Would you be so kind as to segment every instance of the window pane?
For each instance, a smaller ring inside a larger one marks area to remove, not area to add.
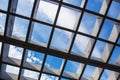
[[[0,9],[7,11],[8,5],[8,0],[0,0]]]
[[[45,66],[47,66],[51,68],[60,69],[62,64],[63,59],[61,58],[56,57],[48,55],[46,59]]]
[[[79,27],[79,31],[87,34],[92,34],[92,32],[96,22],[96,17],[87,13],[84,13],[83,18],[82,16],[82,20]]]
[[[33,5],[34,1],[35,0],[18,0],[17,10],[16,13],[26,16],[30,17],[31,15]]]
[[[53,4],[54,3],[50,3],[46,1],[40,0],[40,2],[37,14],[36,19],[49,23],[53,24],[57,11],[58,5],[57,3]]]
[[[60,10],[59,17],[58,15],[57,25],[62,26],[60,27],[64,27],[69,29],[73,29],[77,26],[74,25],[77,24],[76,21],[78,17],[79,19],[79,15],[80,15],[78,11],[73,9],[72,9],[62,6]]]
[[[109,61],[110,64],[114,64],[115,65],[120,66],[120,47],[118,46],[116,46]]]
[[[72,61],[69,61],[68,59],[66,66],[65,65],[65,70],[63,71],[71,72],[72,73],[76,73],[80,65],[80,63]]]
[[[12,37],[15,38],[25,41],[26,35],[27,35],[27,31],[29,23],[29,21],[18,17],[15,17],[14,27],[13,28]]]
[[[0,35],[3,35],[4,33],[5,26],[6,18],[6,14],[0,13]]]
[[[51,48],[56,49],[61,51],[65,51],[66,52],[69,44],[70,38],[71,40],[72,33],[70,32],[59,29],[56,28],[54,32],[51,44]]]
[[[86,9],[99,13],[100,10],[103,2],[103,0],[88,0],[88,2],[86,8]]]
[[[120,16],[120,3],[118,2],[112,1],[112,3],[109,9],[107,16],[117,19],[118,19],[118,16]],[[119,19],[120,21],[120,18]]]
[[[33,45],[36,41],[37,42],[41,44],[45,44],[47,46],[49,39],[51,31],[52,28],[49,26],[43,24],[35,23],[33,29],[31,40],[32,42],[33,40]]]
[[[80,7],[82,0],[63,0],[63,2],[71,4],[75,6],[76,6]]]
[[[58,77],[46,74],[42,74],[41,78],[39,79],[42,80],[58,80]]]

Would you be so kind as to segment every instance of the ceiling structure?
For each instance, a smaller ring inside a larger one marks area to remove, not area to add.
[[[26,3],[24,0],[1,0],[3,3],[1,1],[0,6],[0,22],[1,20],[0,27],[0,52],[1,50],[0,57],[0,79],[7,80],[5,79],[18,80],[47,80],[47,78],[50,80],[107,80],[120,80],[120,9],[119,11],[120,5],[120,0],[101,0],[101,5],[93,5],[94,8],[91,8],[90,6],[92,0],[78,0],[78,2],[74,3],[70,0],[26,0]],[[115,5],[118,5],[117,13],[113,10]],[[84,27],[87,26],[89,27],[86,27],[88,31],[82,30],[82,27]],[[43,39],[38,40],[39,35],[41,35]],[[97,57],[97,50],[101,52]],[[27,3],[27,1],[31,1],[31,3]],[[12,53],[17,53],[16,56]],[[36,58],[39,56],[40,60]],[[42,5],[46,3],[46,6]],[[46,12],[45,9],[49,9]],[[36,76],[30,76],[34,74]],[[93,3],[97,0],[94,0],[93,2]],[[43,7],[43,12],[41,11]],[[113,12],[110,14],[111,10]],[[106,78],[106,73],[108,74]],[[46,75],[48,77],[45,79]],[[80,2],[80,5],[77,3]],[[36,60],[37,62],[33,62]],[[21,27],[15,27],[20,26]],[[85,20],[85,25],[84,23]],[[39,28],[36,27],[41,27]],[[5,5],[4,2],[5,1]]]

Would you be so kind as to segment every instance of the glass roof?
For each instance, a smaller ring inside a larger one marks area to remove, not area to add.
[[[0,79],[5,80],[112,80],[120,80],[120,0],[0,0]]]

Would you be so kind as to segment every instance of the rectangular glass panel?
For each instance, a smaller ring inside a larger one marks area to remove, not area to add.
[[[4,33],[5,26],[6,18],[6,14],[0,13],[0,35],[3,35]]]
[[[31,42],[32,40],[34,45],[34,41],[35,42],[46,45],[47,46],[49,39],[52,27],[51,29],[51,26],[46,25],[37,23],[35,23],[33,29],[31,38]]]
[[[43,0],[40,0],[40,2],[39,7],[37,12],[36,19],[49,23],[53,24],[53,23],[55,19],[58,7],[58,4],[53,2],[53,4],[51,0],[51,3]]]
[[[0,9],[3,10],[7,11],[8,5],[9,0],[0,0]]]
[[[81,13],[76,10],[68,8],[64,6],[62,6],[60,10],[60,11],[57,21],[57,25],[61,26],[62,27],[70,29],[74,29],[76,27],[75,24],[78,24],[76,22],[79,17],[80,14]]]
[[[39,79],[42,80],[58,80],[58,77],[46,74],[42,74],[41,78]]]
[[[56,28],[55,29],[52,40],[50,47],[51,45],[51,48],[55,49],[66,52],[69,44],[70,39],[71,41],[72,33],[67,31]]]
[[[18,0],[17,10],[16,13],[22,15],[29,17],[31,16],[33,4],[34,2],[34,0]]]
[[[22,18],[16,17],[15,16],[15,20],[13,28],[12,37],[18,39],[19,40],[23,40],[24,42],[27,34],[27,33],[29,22],[28,20]]]

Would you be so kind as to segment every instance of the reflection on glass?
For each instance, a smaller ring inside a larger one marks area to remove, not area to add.
[[[82,0],[63,0],[63,2],[74,5],[75,6],[76,6],[80,7]]]
[[[84,13],[83,18],[82,16],[82,20],[79,27],[79,31],[84,33],[91,34],[92,34],[93,29],[96,22],[96,17],[91,15],[87,13]]]
[[[65,51],[66,52],[69,44],[70,38],[71,40],[72,33],[70,32],[59,29],[56,28],[54,32],[51,44],[51,48],[56,49],[61,51]]]
[[[11,45],[10,46],[8,56],[9,57],[10,57],[21,60],[22,59],[23,49],[23,48]]]
[[[4,34],[5,24],[6,18],[6,14],[0,13],[0,35],[3,35]]]
[[[65,65],[65,70],[63,71],[71,72],[72,73],[76,73],[80,65],[80,63],[72,61],[69,61],[68,59],[66,66]]]
[[[53,24],[54,20],[56,16],[54,15],[56,15],[58,6],[57,3],[53,4],[54,3],[50,3],[46,1],[41,0],[39,6],[38,11],[36,17],[36,19],[49,23]]]
[[[61,58],[56,57],[48,55],[46,59],[45,66],[46,66],[51,68],[60,69],[62,64],[63,59]]]
[[[108,78],[110,74],[110,72],[112,71],[108,70],[105,69],[102,75],[100,80],[108,80]]]
[[[107,40],[108,40],[112,31],[114,23],[110,22],[106,20],[105,21],[102,27],[99,37],[104,39]]]
[[[73,29],[77,26],[75,26],[76,21],[80,14],[79,13],[77,10],[72,9],[65,7],[62,6],[60,10],[59,17],[58,15],[57,25],[62,26],[60,27],[64,27],[69,29]]]
[[[100,10],[103,2],[103,0],[88,0],[88,2],[86,8],[86,9],[99,13]],[[96,5],[93,5],[94,4]]]
[[[19,69],[20,68],[9,65],[6,65],[6,72],[9,73],[10,73],[18,75],[19,73]]]
[[[0,0],[0,9],[3,10],[7,11],[8,5],[8,1],[10,0]]]
[[[58,77],[46,74],[42,74],[41,79],[39,80],[58,80]]]
[[[26,61],[30,63],[39,64],[41,65],[43,61],[44,57],[44,53],[43,55],[42,53],[30,50],[27,51],[27,56]]]
[[[16,13],[26,16],[30,17],[31,15],[33,5],[34,1],[35,0],[18,0],[17,10]]]
[[[18,17],[15,17],[15,20],[13,29],[12,36],[13,38],[16,37],[20,39],[21,40],[25,41],[26,36],[29,23],[29,21]]]
[[[47,45],[48,43],[51,31],[52,28],[49,26],[43,24],[35,23],[33,29],[31,40],[32,42],[33,40],[33,45],[35,41],[36,42]]]
[[[118,16],[120,16],[120,3],[118,2],[112,1],[112,3],[107,14],[107,16],[117,19],[118,19]],[[120,21],[120,18],[119,19]]]

